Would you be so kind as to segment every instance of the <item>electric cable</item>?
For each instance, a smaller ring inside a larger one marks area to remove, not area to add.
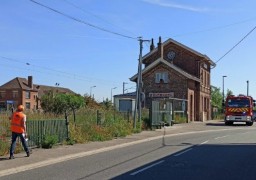
[[[98,79],[90,77],[87,77],[76,74],[74,74],[67,72],[56,70],[52,68],[45,67],[31,64],[32,63],[22,61],[15,59],[7,57],[1,56],[0,57],[0,58],[13,62],[19,63],[24,65],[31,66],[36,68],[40,68],[48,71],[57,72],[53,75],[64,77],[65,77],[82,81],[90,82],[93,81],[98,81],[102,84],[107,84],[112,83],[116,84],[120,82],[116,82],[102,79]],[[43,74],[49,74],[49,72],[42,72],[44,71],[30,69],[30,71],[34,71]],[[58,73],[60,74],[55,74]],[[53,74],[52,72],[51,74]]]
[[[119,36],[131,39],[136,39],[136,40],[139,38],[136,38],[129,36],[119,33],[111,31],[106,29],[92,24],[79,19],[64,13],[50,7],[33,0],[29,0],[32,2],[47,9],[59,14],[65,17],[75,21],[81,23],[85,25],[87,25],[96,29],[109,33]]]
[[[237,46],[251,34],[256,28],[256,26],[252,28],[241,40],[237,43],[229,50],[214,63],[216,64],[221,60],[228,54]]]
[[[133,32],[128,31],[125,29],[110,22],[106,20],[101,17],[94,14],[88,11],[87,11],[80,7],[75,4],[74,3],[67,0],[61,0],[63,1],[75,8],[78,9],[84,13],[88,14],[96,18],[106,22],[107,23],[113,26],[115,26],[128,32],[135,35]]]

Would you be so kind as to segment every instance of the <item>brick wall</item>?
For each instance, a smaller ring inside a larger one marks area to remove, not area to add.
[[[143,91],[145,92],[146,98],[146,107],[149,107],[151,102],[151,98],[149,98],[149,93],[168,93],[173,92],[176,99],[177,98],[187,98],[187,90],[188,86],[187,81],[184,77],[180,75],[175,71],[167,66],[163,64],[159,64],[161,65],[157,66],[150,71],[145,74],[144,73],[142,78],[143,82]],[[157,72],[168,72],[169,82],[167,83],[155,83],[155,73]]]

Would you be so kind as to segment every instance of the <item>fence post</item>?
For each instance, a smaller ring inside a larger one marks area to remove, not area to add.
[[[130,110],[128,108],[127,115],[128,122],[130,122]]]
[[[69,133],[69,122],[66,110],[65,112],[65,119],[66,123],[67,137],[67,141],[70,140]]]
[[[101,121],[102,117],[100,116],[102,116],[99,110],[97,110],[97,118],[96,116],[97,121],[97,125],[101,125]]]

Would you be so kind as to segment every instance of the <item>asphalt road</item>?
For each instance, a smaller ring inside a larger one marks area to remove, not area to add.
[[[93,179],[97,180],[104,179],[114,179],[118,180],[129,179],[166,179],[183,180],[181,179],[212,180],[214,179],[223,180],[235,179],[256,180],[256,172],[254,171],[256,164],[256,130],[255,126],[249,127],[242,125],[228,127],[228,131],[223,128],[204,131],[205,126],[202,126],[200,131],[190,131],[190,133],[182,133],[170,136],[163,134],[162,138],[149,141],[88,156],[74,159],[22,172],[6,176],[1,177],[1,180],[13,179],[17,180],[40,179],[53,179],[72,180]]]

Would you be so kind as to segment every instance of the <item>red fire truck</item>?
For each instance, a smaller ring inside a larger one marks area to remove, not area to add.
[[[255,107],[255,100],[250,96],[240,95],[236,96],[232,95],[226,98],[225,107],[225,124],[227,125],[231,125],[235,122],[245,122],[247,126],[252,126],[254,121],[253,114],[253,107]]]

